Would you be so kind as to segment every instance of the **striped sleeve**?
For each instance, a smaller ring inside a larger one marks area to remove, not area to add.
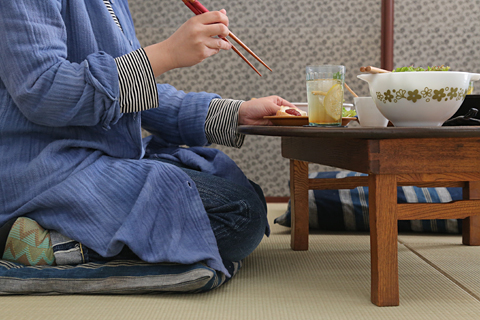
[[[227,146],[239,148],[243,145],[245,135],[237,133],[238,121],[238,113],[240,106],[244,101],[242,100],[217,99],[213,99],[210,103],[205,123],[205,131],[207,140],[211,143]]]
[[[143,49],[139,49],[128,54],[115,58],[119,77],[120,95],[119,100],[122,113],[130,113],[137,112],[153,108],[157,108],[159,104],[157,88],[155,78],[149,61]]]

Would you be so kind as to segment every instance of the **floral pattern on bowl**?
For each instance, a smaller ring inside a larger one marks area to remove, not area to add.
[[[431,89],[426,87],[422,90],[416,89],[412,91],[408,91],[403,89],[389,89],[384,92],[376,92],[376,96],[378,100],[384,103],[390,102],[397,103],[400,99],[405,99],[414,103],[423,99],[425,99],[425,102],[430,102],[432,99],[441,102],[442,100],[446,101],[455,99],[456,101],[463,100],[467,93],[467,89],[459,88],[453,88],[447,87],[439,89]]]

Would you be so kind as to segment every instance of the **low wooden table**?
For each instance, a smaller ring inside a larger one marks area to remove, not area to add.
[[[371,301],[378,306],[399,306],[397,220],[446,219],[463,219],[463,245],[480,245],[480,201],[474,199],[480,199],[480,127],[452,127],[412,128],[388,127],[384,128],[344,127],[332,128],[264,126],[239,126],[239,133],[281,137],[282,156],[290,160],[290,182],[292,218],[291,247],[295,250],[308,250],[308,189],[350,189],[360,186],[369,186],[370,241],[371,245]],[[397,186],[441,187],[463,187],[465,200],[447,203],[415,203],[397,204]],[[336,167],[369,174],[362,177],[349,177],[341,179],[308,179],[308,162]]]

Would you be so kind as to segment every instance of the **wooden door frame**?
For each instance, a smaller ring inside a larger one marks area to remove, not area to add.
[[[394,66],[393,61],[394,52],[393,54],[394,44],[394,0],[382,0],[381,23],[381,68],[388,70],[393,70]]]

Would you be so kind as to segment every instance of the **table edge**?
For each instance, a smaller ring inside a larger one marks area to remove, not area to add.
[[[381,127],[377,128],[371,127],[314,127],[292,126],[267,126],[241,125],[237,128],[239,133],[249,135],[258,135],[288,137],[305,137],[328,138],[345,138],[368,139],[390,139],[413,138],[445,138],[468,137],[480,137],[480,126],[456,126],[434,127]]]

